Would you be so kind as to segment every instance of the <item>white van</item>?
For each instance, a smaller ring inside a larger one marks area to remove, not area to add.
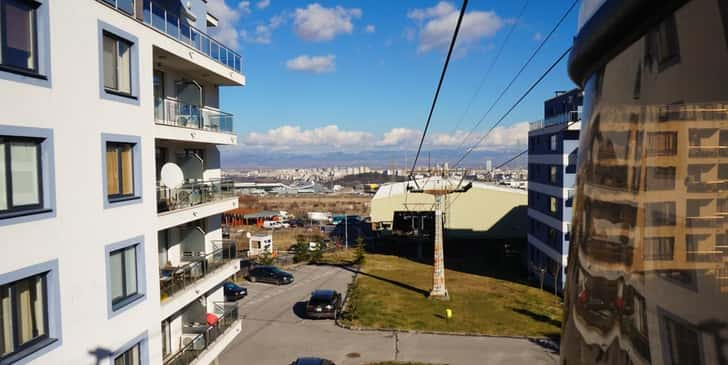
[[[282,228],[282,224],[280,222],[276,221],[271,221],[267,220],[263,222],[263,228],[270,229],[275,229]]]

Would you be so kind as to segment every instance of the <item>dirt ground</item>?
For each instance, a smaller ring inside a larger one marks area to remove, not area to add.
[[[328,194],[326,195],[275,195],[258,197],[256,196],[242,196],[239,198],[240,208],[249,209],[253,212],[264,210],[282,210],[294,215],[296,217],[305,218],[307,212],[330,212],[334,214],[348,214],[365,216],[369,216],[369,206],[372,196],[349,194]]]

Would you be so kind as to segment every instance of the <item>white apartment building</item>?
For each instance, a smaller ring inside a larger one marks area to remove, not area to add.
[[[222,241],[220,213],[238,206],[231,181],[222,180],[218,145],[236,144],[231,115],[219,109],[219,86],[244,86],[241,56],[207,36],[207,29],[218,24],[214,14],[208,14],[206,0],[0,0],[0,211],[0,340],[0,364],[209,364],[242,329],[236,307],[225,305],[221,283],[240,269],[233,250]]]

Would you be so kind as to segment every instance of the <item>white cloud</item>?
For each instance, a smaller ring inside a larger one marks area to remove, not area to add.
[[[230,47],[238,48],[238,38],[239,34],[236,28],[236,25],[240,17],[249,13],[249,1],[241,2],[236,8],[232,8],[227,5],[224,0],[209,0],[207,6],[210,13],[218,19],[218,26],[210,29],[210,35],[218,41]]]
[[[325,56],[317,56],[301,55],[286,62],[286,66],[289,70],[318,73],[331,72],[335,70],[335,55],[330,54]]]
[[[353,29],[352,19],[361,17],[362,13],[361,9],[355,8],[348,9],[340,6],[329,8],[324,7],[317,3],[313,3],[308,5],[305,9],[297,8],[293,16],[295,33],[302,39],[315,42],[331,40],[338,34],[351,34]]]
[[[319,152],[332,152],[344,148],[352,152],[400,149],[413,150],[417,148],[421,135],[421,130],[399,127],[393,128],[379,135],[364,131],[344,130],[333,124],[322,127],[310,129],[305,129],[299,126],[289,125],[274,128],[262,133],[252,132],[240,137],[240,149],[287,150],[300,153]],[[481,151],[514,151],[527,146],[528,122],[520,122],[508,126],[495,128],[491,133],[476,150]],[[457,131],[453,133],[430,133],[425,141],[424,148],[464,151],[483,136],[485,132],[473,133],[464,145],[463,140],[467,135],[467,131]]]
[[[248,1],[243,1],[238,4],[238,8],[242,16],[247,15],[251,13],[250,4],[250,2]]]
[[[374,25],[370,24],[365,27],[365,32],[370,33],[374,33],[376,29]]]
[[[359,131],[345,131],[340,129],[335,124],[313,129],[305,130],[299,126],[285,125],[283,126],[271,129],[263,133],[252,132],[241,138],[241,144],[250,147],[260,147],[278,150],[298,149],[304,147],[308,147],[314,149],[318,147],[334,148],[349,147],[354,147],[365,145],[367,141],[371,141],[373,137],[371,133]]]
[[[418,22],[419,38],[418,52],[423,53],[435,49],[447,49],[459,16],[459,10],[450,3],[442,1],[430,8],[409,10],[407,17]],[[503,26],[504,22],[494,11],[468,11],[464,16],[458,36],[457,46],[464,49],[486,37],[492,37]]]
[[[256,7],[260,9],[264,9],[268,7],[270,4],[270,0],[262,0],[257,2]]]
[[[241,30],[240,35],[246,42],[262,44],[271,44],[273,31],[282,25],[286,19],[286,13],[281,13],[281,14],[271,17],[267,23],[263,24],[258,24],[253,31]]]

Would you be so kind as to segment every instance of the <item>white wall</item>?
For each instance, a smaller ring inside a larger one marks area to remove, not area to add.
[[[50,1],[50,69],[48,82],[0,72],[0,125],[53,128],[54,137],[56,208],[55,217],[38,221],[0,226],[0,250],[6,253],[0,260],[0,273],[10,272],[41,262],[58,259],[61,306],[62,345],[37,359],[37,364],[95,364],[97,359],[89,353],[100,349],[112,351],[146,331],[148,335],[149,356],[152,364],[161,364],[160,313],[156,217],[153,102],[152,97],[152,45],[160,44],[184,54],[193,52],[151,29],[95,1],[83,0]],[[99,19],[138,37],[139,83],[137,104],[100,98],[100,74]],[[143,196],[139,203],[104,209],[101,133],[141,136],[142,164],[141,168]],[[145,236],[146,299],[110,319],[107,311],[107,290],[104,246],[137,236]],[[244,80],[241,74],[231,75],[228,69],[196,54],[195,61],[208,67],[216,74],[227,75],[233,80]]]

